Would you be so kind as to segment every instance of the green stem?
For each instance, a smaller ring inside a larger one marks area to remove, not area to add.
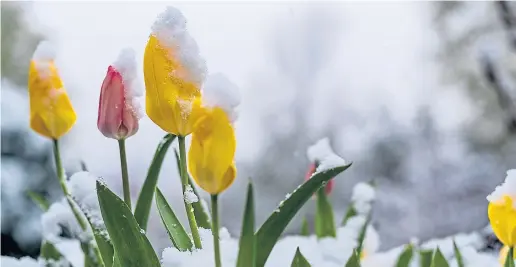
[[[179,147],[180,153],[180,173],[182,185],[183,195],[185,194],[188,183],[188,174],[186,168],[186,156],[185,141],[185,137],[178,136]],[[183,197],[186,212],[189,223],[191,230],[193,240],[196,248],[202,248],[201,240],[199,234],[195,216],[193,212],[192,204],[190,203]]]
[[[513,267],[515,266],[514,257],[514,247],[510,247],[506,260],[506,262],[505,266]]]
[[[77,208],[73,203],[66,184],[64,170],[62,166],[60,155],[58,140],[53,138],[53,147],[54,157],[58,179],[64,195],[72,211],[82,230],[86,230],[87,226],[86,222]]]
[[[218,196],[216,193],[215,195],[211,195],[211,199],[212,225],[212,230],[214,246],[215,262],[215,266],[217,267],[221,267],[220,249],[219,232],[219,228],[218,207]]]
[[[66,183],[65,173],[62,164],[60,155],[59,144],[57,139],[53,139],[53,146],[54,158],[56,166],[56,170],[59,182],[64,195],[78,223],[83,231],[87,231],[87,224],[84,217],[83,217],[75,204],[73,203],[72,198],[68,190]],[[86,265],[90,262],[95,262],[91,257],[89,250],[88,244],[82,243],[81,247],[85,255],[85,263]],[[99,257],[100,251],[96,245],[92,245],[94,252],[100,262],[101,258]]]
[[[132,210],[131,205],[131,199],[129,181],[127,163],[125,145],[125,139],[120,139],[119,141],[118,139],[119,146],[120,158],[122,175],[123,191],[123,195],[125,203],[126,203],[130,210]]]

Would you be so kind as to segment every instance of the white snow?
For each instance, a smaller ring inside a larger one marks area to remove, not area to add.
[[[241,98],[238,86],[233,83],[223,74],[219,73],[215,73],[208,76],[207,80],[202,92],[203,102],[204,105],[210,107],[219,107],[223,109],[228,115],[232,122],[236,120],[238,116],[236,109],[241,102]]]
[[[96,182],[98,177],[88,172],[82,171],[84,172],[78,172],[72,175],[67,183],[71,195],[80,208],[88,218],[91,222],[96,230],[97,230],[107,238],[109,238],[101,213],[100,207],[97,196],[96,191]]]
[[[372,203],[370,202],[374,201],[376,193],[374,188],[370,185],[366,183],[357,183],[353,188],[351,200],[356,211],[360,214],[367,214],[371,209]]]
[[[42,234],[44,239],[49,241],[54,244],[55,244],[67,239],[65,239],[59,236],[62,232],[62,227],[66,228],[72,235],[73,237],[77,237],[82,235],[82,230],[76,220],[65,198],[61,199],[63,200],[53,203],[49,208],[49,210],[42,215]]]
[[[13,257],[5,256],[2,255],[0,261],[0,266],[5,267],[40,267],[40,266],[36,260],[30,257],[23,257],[19,259]]]
[[[198,197],[197,196],[194,192],[192,186],[188,184],[185,189],[184,195],[184,199],[186,202],[187,203],[191,204],[199,201]]]
[[[318,141],[307,149],[307,155],[310,161],[314,162],[318,161],[319,163],[315,173],[321,172],[337,167],[342,166],[346,164],[345,160],[340,157],[334,153],[330,145],[328,138],[323,138]]]
[[[509,196],[512,200],[513,198],[513,207],[516,208],[516,195],[516,169],[512,169],[507,171],[507,175],[505,180],[501,185],[497,186],[493,192],[489,195],[488,194],[487,199],[489,202],[496,203],[502,201],[504,196]]]
[[[159,14],[152,27],[152,34],[159,40],[160,44],[169,49],[169,55],[173,56],[177,56],[179,61],[186,71],[185,73],[174,72],[170,74],[189,81],[201,86],[205,79],[206,78],[207,68],[205,60],[201,56],[196,42],[189,34],[186,27],[187,22],[181,11],[176,8],[168,6],[165,11]]]

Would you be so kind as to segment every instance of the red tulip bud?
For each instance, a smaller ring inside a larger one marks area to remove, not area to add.
[[[127,138],[135,134],[138,130],[139,125],[137,109],[138,109],[133,101],[133,97],[127,87],[131,81],[125,81],[121,73],[113,66],[109,66],[108,69],[107,74],[102,84],[99,103],[97,127],[104,136],[118,140]]]

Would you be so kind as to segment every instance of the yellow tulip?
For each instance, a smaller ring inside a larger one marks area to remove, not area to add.
[[[234,130],[230,118],[222,108],[218,107],[207,108],[199,106],[199,101],[195,102],[193,116],[196,120],[193,130],[190,149],[188,155],[188,170],[197,184],[204,190],[213,195],[218,194],[227,189],[232,183],[236,176],[236,169],[234,161],[234,157],[236,148],[236,142]]]
[[[149,118],[156,124],[165,131],[176,135],[185,136],[191,133],[194,121],[190,117],[193,102],[200,97],[200,88],[202,84],[206,69],[205,63],[196,52],[197,47],[191,45],[196,43],[181,27],[181,32],[175,35],[165,32],[179,25],[160,25],[165,22],[156,22],[162,31],[151,34],[145,50],[144,59],[144,73],[146,89],[146,111]],[[176,11],[167,9],[162,17],[170,16],[178,20]]]
[[[508,246],[512,246],[516,245],[516,210],[513,204],[513,199],[509,196],[506,195],[497,201],[490,201],[488,208],[488,215],[493,231],[498,238],[504,245]]]
[[[499,256],[499,262],[502,267],[503,265],[504,267],[507,256],[507,255],[509,251],[509,247],[508,246],[504,246],[500,251]],[[516,253],[514,256],[514,259],[516,259]]]
[[[76,114],[69,99],[57,70],[53,61],[48,59],[41,60],[32,60],[29,69],[29,79],[28,84],[30,100],[30,125],[33,130],[46,137],[57,139],[68,132],[74,124],[76,120]]]

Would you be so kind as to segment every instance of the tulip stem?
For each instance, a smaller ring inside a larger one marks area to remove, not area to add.
[[[510,267],[514,267],[515,266],[514,257],[514,247],[511,246],[509,249],[504,266]]]
[[[179,147],[180,153],[180,173],[182,185],[183,195],[185,194],[189,182],[188,175],[186,167],[186,156],[185,141],[185,137],[181,136],[178,136]],[[202,246],[195,217],[193,211],[192,204],[187,201],[187,198],[183,197],[186,212],[189,223],[191,230],[193,240],[196,248],[202,248]]]
[[[83,231],[87,231],[87,223],[78,208],[73,202],[72,196],[70,194],[67,187],[64,169],[63,169],[60,155],[59,144],[57,139],[53,139],[53,151],[57,174],[60,185],[64,195],[71,210],[79,225]],[[85,267],[91,262],[95,262],[94,257],[90,254],[89,243],[81,242],[81,247],[85,255]],[[98,261],[102,262],[102,258],[100,256],[100,251],[96,245],[91,245]]]
[[[126,203],[130,210],[132,210],[131,205],[131,199],[128,172],[126,154],[125,143],[125,139],[120,139],[119,141],[118,139],[120,156],[121,168],[122,175],[123,191],[123,195],[125,203]]]
[[[211,195],[211,202],[212,230],[214,246],[215,262],[215,266],[217,267],[221,267],[220,249],[219,230],[218,206],[218,194],[213,194],[215,195]]]

